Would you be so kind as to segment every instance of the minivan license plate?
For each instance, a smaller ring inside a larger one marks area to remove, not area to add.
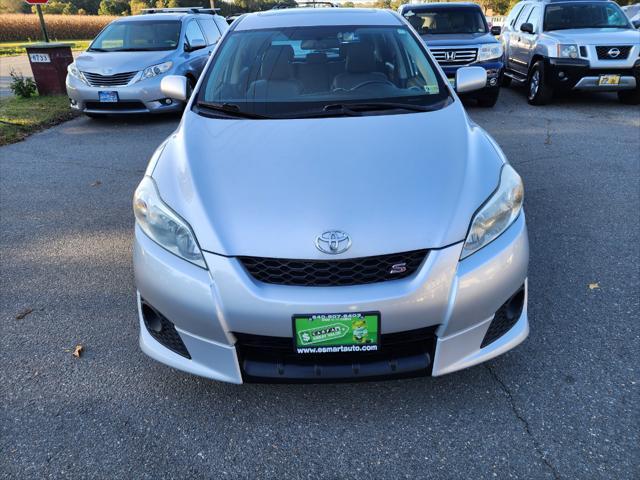
[[[380,330],[380,312],[375,312],[324,314],[309,314],[293,315],[294,348],[297,354],[317,354],[375,352],[379,350]]]
[[[115,91],[99,91],[99,101],[102,103],[114,103],[118,102],[118,93]]]

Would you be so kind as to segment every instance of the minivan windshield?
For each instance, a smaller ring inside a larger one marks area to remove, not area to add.
[[[406,19],[419,34],[424,35],[453,34],[482,34],[487,33],[487,26],[482,13],[478,8],[470,7],[465,7],[437,8],[432,9],[424,8],[412,9],[403,14]]]
[[[324,26],[320,27],[298,27],[231,32],[218,49],[199,91],[196,105],[205,109],[223,110],[229,114],[248,114],[280,118],[331,115],[361,115],[365,112],[379,110],[423,111],[439,108],[450,99],[450,92],[417,39],[407,27],[363,27]]]
[[[578,2],[574,3],[551,4],[546,6],[544,18],[544,30],[548,31],[568,29],[597,28],[630,28],[629,22],[626,16],[620,8],[615,4],[611,2],[599,2],[595,3]]]
[[[91,45],[88,51],[144,51],[173,50],[179,45],[181,22],[177,21],[163,20],[146,21],[128,21],[111,23],[98,35]]]

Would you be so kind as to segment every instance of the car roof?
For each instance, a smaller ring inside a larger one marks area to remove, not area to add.
[[[403,22],[396,13],[388,10],[352,8],[296,8],[294,9],[282,9],[251,13],[244,16],[236,23],[234,29],[240,31],[273,28],[316,26],[360,26],[364,25],[379,26],[403,26]]]
[[[196,16],[192,14],[176,13],[154,13],[152,14],[142,14],[129,16],[121,18],[116,20],[116,22],[148,21],[157,20],[170,20],[181,21],[188,17]]]
[[[453,2],[449,3],[435,3],[413,4],[405,4],[401,6],[402,11],[409,10],[414,10],[427,9],[432,10],[454,8],[467,7],[481,9],[481,8],[478,4],[470,2]]]

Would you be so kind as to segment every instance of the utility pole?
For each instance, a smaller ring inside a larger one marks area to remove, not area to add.
[[[210,8],[214,9],[215,7],[215,0],[209,0],[210,4]]]

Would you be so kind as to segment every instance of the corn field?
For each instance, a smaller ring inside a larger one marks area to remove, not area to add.
[[[75,15],[45,15],[45,20],[49,36],[53,40],[90,39],[94,38],[97,34],[106,24],[119,17]],[[39,21],[36,14],[0,14],[0,42],[38,41],[42,38]]]

